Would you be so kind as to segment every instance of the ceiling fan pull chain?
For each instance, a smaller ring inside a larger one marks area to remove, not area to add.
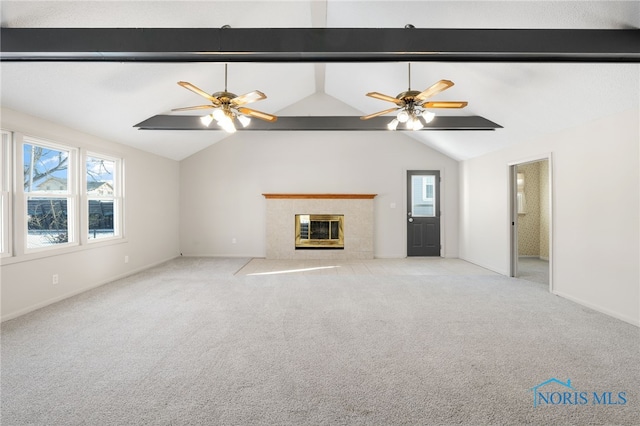
[[[412,90],[411,89],[411,64],[409,61],[408,66],[408,91]]]

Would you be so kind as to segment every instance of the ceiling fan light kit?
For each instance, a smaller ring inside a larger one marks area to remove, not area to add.
[[[430,123],[435,117],[435,113],[426,109],[429,108],[464,108],[468,103],[464,101],[448,101],[426,102],[427,99],[453,86],[454,82],[447,80],[440,80],[422,92],[411,90],[411,65],[409,62],[408,67],[408,73],[409,89],[399,94],[395,97],[382,94],[378,92],[368,92],[367,96],[377,99],[394,103],[398,106],[361,117],[362,120],[366,120],[393,112],[398,111],[395,118],[386,126],[390,130],[396,130],[399,123],[405,124],[406,128],[410,130],[419,130],[424,128],[424,124]]]
[[[400,109],[396,116],[386,127],[390,130],[396,130],[399,123],[405,124],[406,128],[412,130],[419,130],[423,128],[425,124],[432,122],[435,117],[435,113],[427,110],[413,107],[414,108],[404,108]]]
[[[243,115],[238,115],[237,118],[238,120],[244,128],[248,127],[248,126],[251,122],[251,118],[247,116]]]
[[[172,111],[182,111],[206,109],[215,109],[212,113],[199,117],[202,124],[207,127],[215,120],[222,129],[229,133],[234,133],[237,129],[233,121],[237,119],[243,127],[247,127],[251,122],[251,116],[269,122],[276,122],[277,116],[245,107],[244,105],[267,98],[265,94],[257,90],[238,96],[235,94],[227,91],[227,64],[225,64],[225,87],[224,91],[209,94],[191,83],[183,81],[178,82],[179,85],[209,100],[212,104],[186,107],[172,109]]]
[[[210,114],[200,117],[202,124],[208,127],[210,124],[214,119],[213,114]]]
[[[399,120],[397,119],[393,119],[392,121],[387,124],[387,129],[392,131],[396,130],[399,123]]]

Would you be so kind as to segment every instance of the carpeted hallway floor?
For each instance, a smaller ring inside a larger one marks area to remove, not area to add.
[[[518,261],[518,278],[525,280],[539,283],[548,286],[550,278],[549,277],[550,274],[549,269],[550,268],[549,261],[533,257],[520,257]]]
[[[538,283],[501,276],[456,259],[407,259],[338,263],[314,262],[284,264],[255,259],[179,258],[152,269],[112,283],[2,324],[1,393],[1,425],[442,425],[601,424],[638,425],[640,417],[640,329],[552,295]],[[570,383],[571,389],[554,381],[544,387],[552,403],[534,405],[533,387],[553,378]]]

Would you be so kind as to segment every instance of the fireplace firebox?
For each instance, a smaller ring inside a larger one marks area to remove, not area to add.
[[[344,215],[308,214],[299,214],[295,216],[295,249],[344,249]]]

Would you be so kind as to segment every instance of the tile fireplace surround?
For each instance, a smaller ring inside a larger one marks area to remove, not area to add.
[[[373,250],[374,208],[373,199],[377,194],[262,194],[266,199],[266,259],[373,259]],[[311,214],[344,215],[344,249],[295,249],[295,214]]]

